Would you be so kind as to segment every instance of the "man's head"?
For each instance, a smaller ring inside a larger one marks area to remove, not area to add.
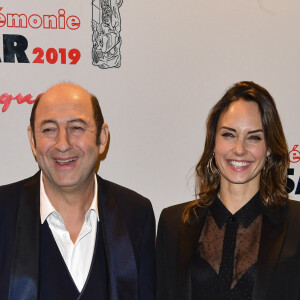
[[[76,188],[85,187],[87,183],[93,180],[94,172],[98,157],[98,155],[104,152],[108,138],[108,127],[106,123],[103,123],[103,117],[97,99],[82,88],[72,83],[62,83],[52,87],[43,94],[41,96],[34,105],[32,112],[28,129],[28,134],[32,150],[40,167],[44,174],[44,184],[56,188]]]
[[[100,142],[100,135],[103,123],[104,123],[104,119],[102,113],[98,100],[94,95],[90,94],[90,97],[93,109],[94,116],[94,120],[97,128],[96,138],[96,142],[99,146]],[[43,95],[44,94],[40,94],[36,99],[33,105],[30,117],[30,127],[32,128],[33,134],[35,130],[35,115],[36,109],[40,100]],[[35,136],[33,136],[33,137],[35,141]]]

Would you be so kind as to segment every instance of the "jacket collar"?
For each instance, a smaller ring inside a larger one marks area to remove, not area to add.
[[[34,176],[27,180],[23,187],[21,195],[20,206],[18,211],[14,252],[9,291],[9,300],[31,300],[38,299],[39,291],[40,223],[40,187],[39,183],[40,171]],[[137,272],[135,258],[128,233],[120,211],[113,193],[104,180],[97,176],[98,186],[98,205],[101,223],[101,228],[103,235],[108,268],[110,296],[109,300],[138,300]]]
[[[176,285],[178,290],[176,292],[176,299],[182,299],[191,300],[191,275],[190,266],[194,253],[195,253],[198,240],[207,214],[208,208],[198,208],[196,212],[196,216],[193,216],[189,223],[181,223],[179,228],[178,247],[177,271],[176,281],[177,279]]]
[[[120,210],[112,191],[104,180],[97,176],[99,189],[98,190],[98,204],[103,235],[109,274],[110,292],[110,300],[137,300],[138,298],[137,272],[136,263],[129,235]]]
[[[21,195],[20,204],[18,211],[15,240],[14,253],[10,280],[9,295],[9,300],[30,300],[37,299],[38,295],[39,277],[39,263],[40,241],[40,218],[39,195],[39,172],[36,175],[32,177],[24,184]]]
[[[262,226],[259,250],[258,256],[256,273],[254,283],[253,299],[265,299],[267,295],[268,291],[270,287],[271,278],[279,258],[284,242],[288,226],[288,222],[285,217],[287,210],[287,206],[280,207],[276,209],[272,210],[267,208],[262,204],[264,206],[263,211]]]

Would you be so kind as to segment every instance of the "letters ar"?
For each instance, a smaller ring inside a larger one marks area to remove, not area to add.
[[[28,46],[28,42],[26,38],[25,37],[21,35],[11,34],[3,34],[3,62],[6,63],[15,63],[15,59],[19,63],[30,63],[30,62],[25,52]],[[2,62],[1,58],[0,57],[0,62]]]

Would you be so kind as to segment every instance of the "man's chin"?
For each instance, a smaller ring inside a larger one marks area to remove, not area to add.
[[[45,185],[49,185],[50,188],[59,189],[71,189],[77,187],[78,187],[79,182],[78,178],[66,178],[66,176],[56,176],[58,177],[51,178],[51,180],[48,179],[47,182],[48,180],[47,184],[45,181]]]

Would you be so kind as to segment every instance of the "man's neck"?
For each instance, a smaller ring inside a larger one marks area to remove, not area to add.
[[[56,189],[52,188],[51,184],[45,178],[43,179],[45,191],[51,203],[55,209],[62,217],[64,221],[66,228],[69,232],[73,243],[75,243],[82,227],[86,214],[90,207],[92,203],[94,196],[95,179],[91,180],[84,188],[68,189]]]

